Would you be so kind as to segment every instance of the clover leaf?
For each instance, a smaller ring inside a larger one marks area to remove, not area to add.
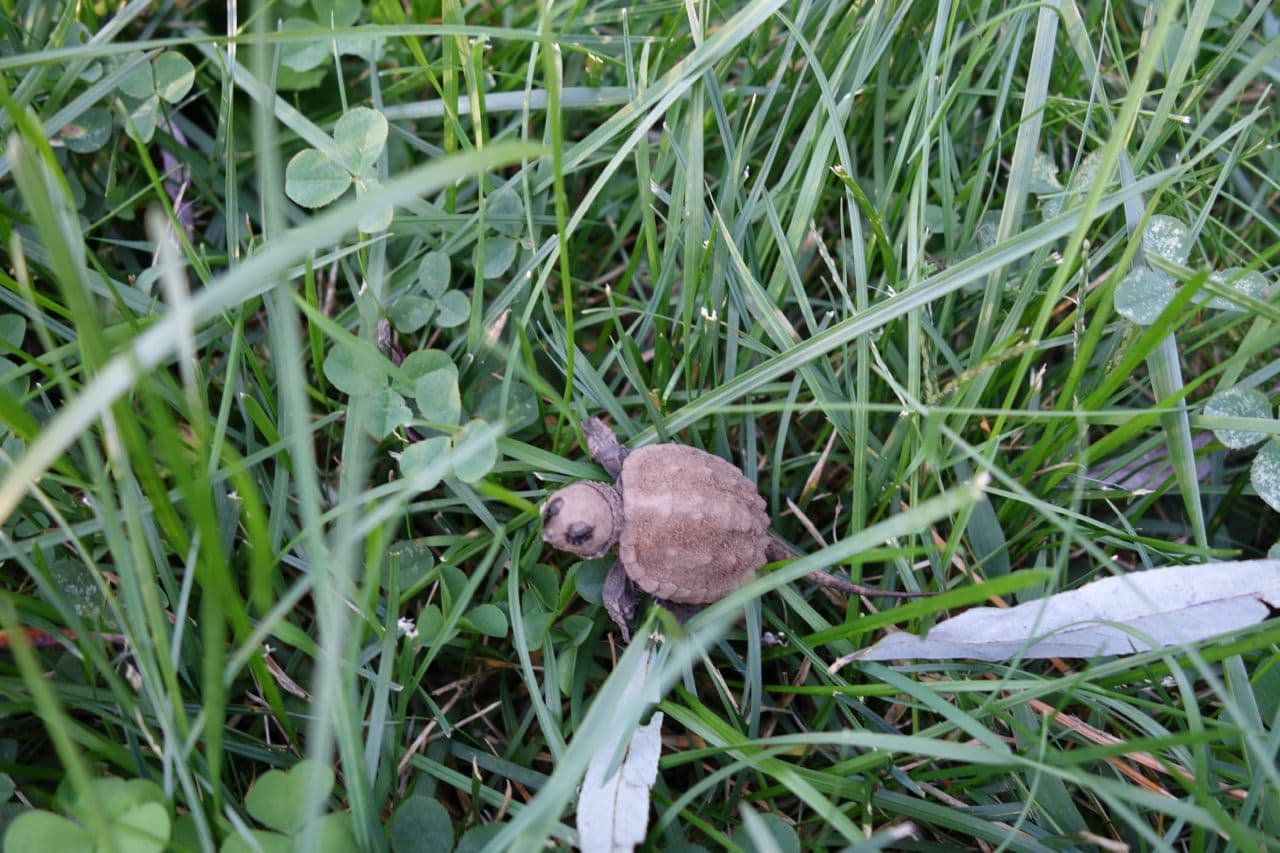
[[[351,396],[370,395],[386,384],[386,371],[379,362],[379,353],[371,346],[362,346],[340,344],[334,346],[325,359],[323,366],[324,375],[337,389]]]
[[[93,107],[86,110],[64,125],[60,133],[68,149],[76,153],[91,153],[102,148],[110,138],[113,125],[111,113],[102,107]]]
[[[389,387],[384,386],[379,388],[371,395],[369,403],[370,414],[367,426],[374,437],[380,440],[385,438],[398,428],[412,420],[412,412],[402,397]]]
[[[1237,266],[1210,273],[1210,281],[1223,286],[1229,291],[1263,301],[1268,298],[1271,287],[1270,282],[1259,272],[1246,270]],[[1245,307],[1236,303],[1228,297],[1214,295],[1206,304],[1210,308],[1232,311],[1245,311]]]
[[[1117,286],[1114,298],[1116,311],[1139,326],[1153,324],[1164,309],[1176,297],[1177,281],[1165,271],[1136,264]],[[1185,264],[1190,256],[1193,241],[1190,229],[1175,217],[1157,214],[1151,217],[1141,237],[1141,243],[1145,253],[1179,265]]]
[[[23,813],[12,822],[4,836],[4,851],[32,850],[83,851],[87,853],[109,847],[129,853],[161,853],[168,847],[172,829],[171,807],[160,787],[149,780],[107,777],[91,780],[92,795],[105,822],[106,844],[100,848],[98,839],[86,829],[89,812],[85,803],[78,798],[66,803],[67,817],[35,809]]]
[[[309,759],[300,761],[288,770],[270,770],[256,780],[245,798],[245,808],[252,817],[263,825],[287,834],[295,833],[301,830],[307,816],[320,810],[329,797],[335,782],[334,772],[328,765]]]
[[[1150,218],[1142,237],[1142,244],[1144,252],[1164,258],[1175,264],[1185,264],[1190,256],[1193,240],[1190,230],[1184,223],[1173,217],[1165,215],[1155,215]]]
[[[432,251],[423,256],[418,266],[414,280],[408,293],[399,297],[388,309],[388,317],[399,332],[409,334],[421,329],[433,320],[438,327],[450,328],[464,323],[470,314],[470,303],[465,293],[449,289],[451,264],[447,253]]]
[[[393,853],[426,853],[430,851],[450,850],[453,846],[453,828],[448,812],[434,799],[418,794],[404,800],[395,809],[388,824],[388,834]]]
[[[132,137],[144,144],[149,143],[153,137],[161,102],[176,104],[184,98],[194,84],[195,70],[191,62],[178,51],[166,51],[137,66],[119,82],[117,87],[123,97],[118,103],[123,114],[122,122]]]
[[[1271,417],[1272,409],[1265,395],[1256,389],[1240,387],[1231,387],[1215,393],[1206,404],[1204,410],[1207,415],[1216,416],[1266,419]],[[1223,429],[1214,429],[1214,435],[1227,447],[1233,449],[1246,449],[1266,439],[1268,434],[1258,432]]]
[[[1117,286],[1114,296],[1115,310],[1130,321],[1139,325],[1151,325],[1176,295],[1176,286],[1173,278],[1164,272],[1143,267],[1134,267]]]
[[[258,849],[272,853],[299,849],[297,834],[301,832],[308,816],[323,808],[332,790],[335,779],[333,772],[327,765],[311,760],[302,760],[286,771],[272,769],[259,778],[250,789],[245,799],[245,808],[253,818],[272,830],[250,829],[253,845],[238,835],[229,836],[220,848],[221,853],[245,853]],[[314,848],[324,853],[356,849],[350,814],[345,812],[329,812],[319,816],[315,823]]]
[[[402,476],[407,480],[412,480],[415,491],[427,491],[435,487],[449,472],[447,455],[449,447],[449,439],[444,436],[434,436],[411,444],[400,454],[399,463]]]
[[[1225,429],[1213,429],[1215,436],[1229,449],[1246,449],[1265,441],[1254,457],[1250,471],[1250,481],[1258,495],[1272,508],[1280,513],[1280,439],[1263,432]],[[1217,391],[1205,405],[1204,413],[1211,416],[1249,418],[1264,420],[1273,418],[1274,409],[1267,396],[1257,389],[1236,386]]]
[[[415,491],[426,491],[436,486],[443,477],[451,474],[466,483],[475,483],[486,475],[496,463],[499,451],[493,431],[483,419],[475,418],[463,425],[452,437],[436,436],[412,443],[400,455],[399,461],[402,477],[411,481]]]
[[[477,244],[475,262],[486,279],[496,278],[504,274],[514,262],[518,249],[517,238],[523,226],[523,204],[519,196],[510,188],[502,188],[489,195],[484,204],[484,221],[489,234]]]
[[[332,149],[306,148],[294,155],[286,166],[285,191],[289,198],[301,206],[313,209],[326,206],[338,198],[354,185],[358,195],[375,190],[380,185],[373,171],[386,143],[388,126],[385,118],[379,111],[364,107],[355,107],[342,115],[335,124]],[[360,221],[357,226],[365,233],[384,231],[390,224],[393,212],[390,206]]]
[[[456,366],[451,361],[447,366],[425,374],[418,379],[415,385],[415,400],[423,417],[429,421],[453,426],[459,423],[461,415],[461,400]]]
[[[1257,454],[1251,467],[1251,482],[1260,497],[1272,508],[1280,513],[1280,438],[1271,438]]]

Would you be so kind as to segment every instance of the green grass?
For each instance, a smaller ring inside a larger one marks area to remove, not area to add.
[[[1275,115],[1280,19],[1268,3],[1106,4],[740,3],[239,3],[228,41],[227,4],[0,1],[0,237],[0,631],[0,832],[33,808],[73,817],[91,849],[164,849],[236,848],[251,828],[375,850],[478,848],[533,850],[573,844],[575,791],[594,752],[649,713],[625,682],[643,662],[643,643],[622,648],[598,598],[605,565],[543,550],[536,506],[561,483],[601,475],[578,446],[582,418],[603,416],[629,444],[678,439],[735,460],[760,486],[780,535],[810,556],[764,575],[669,635],[652,672],[666,721],[647,844],[652,849],[878,849],[915,838],[920,848],[1260,850],[1280,833],[1280,630],[1273,621],[1195,648],[1094,661],[832,665],[892,628],[914,632],[994,596],[1013,603],[1126,569],[1277,554],[1280,519],[1249,483],[1254,450],[1227,451],[1210,429],[1250,427],[1277,441],[1280,422],[1205,416],[1209,395],[1235,385],[1280,394],[1280,126]],[[381,110],[391,130],[362,188],[315,212],[289,203],[285,164],[307,146],[334,153],[334,122],[357,105]],[[398,368],[379,340],[379,320],[422,292],[414,272],[428,251],[450,257],[449,286],[470,300],[461,323],[436,318],[392,337],[398,351],[439,351]],[[1180,284],[1154,324],[1134,325],[1115,311],[1115,292],[1136,261],[1168,272]],[[937,594],[899,606],[829,597],[802,576],[827,563],[860,581]],[[1208,270],[1257,269],[1272,289],[1242,312],[1204,308]],[[194,66],[192,87],[171,103],[156,69],[155,134],[135,81],[166,50]],[[1193,238],[1185,264],[1153,257],[1140,238],[1155,214],[1181,220]],[[326,8],[347,38],[377,35],[375,59],[333,49]],[[355,224],[393,204],[391,230],[359,234]],[[1140,483],[1120,466],[1165,469]],[[102,778],[153,782],[125,790]]]

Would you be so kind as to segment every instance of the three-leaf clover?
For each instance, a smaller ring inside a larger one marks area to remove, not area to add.
[[[1064,210],[1081,201],[1098,178],[1101,159],[1101,151],[1092,151],[1082,160],[1069,177],[1067,185],[1063,188],[1057,178],[1056,169],[1051,159],[1039,152],[1033,164],[1031,191],[1044,199],[1042,209],[1044,217],[1048,219],[1058,216]]]
[[[1117,312],[1137,325],[1151,325],[1177,294],[1177,280],[1164,270],[1137,264],[1117,286],[1114,298]],[[1162,258],[1174,264],[1185,265],[1190,257],[1193,241],[1190,229],[1176,218],[1164,215],[1154,215],[1142,235],[1142,247],[1146,255]],[[1234,267],[1210,273],[1210,279],[1218,288],[1256,299],[1266,300],[1271,284],[1259,273]],[[1241,311],[1245,308],[1228,296],[1197,294],[1196,301],[1211,309]]]
[[[414,282],[408,293],[399,297],[389,308],[388,317],[398,331],[406,334],[416,332],[433,319],[436,325],[445,328],[453,327],[465,322],[470,312],[470,304],[466,295],[459,291],[449,290],[451,265],[448,255],[433,250],[424,256],[418,266]]]
[[[146,62],[141,63],[120,81],[118,88],[124,97],[117,103],[125,117],[123,123],[132,137],[145,144],[150,142],[154,134],[161,101],[171,104],[177,104],[193,88],[195,68],[182,54],[175,51],[166,51]]]
[[[517,238],[522,228],[523,204],[519,196],[510,188],[502,188],[489,195],[484,204],[484,217],[488,232],[483,241],[477,244],[476,264],[486,279],[496,278],[504,274],[514,262],[518,248]]]
[[[419,853],[423,851],[447,851],[453,849],[453,829],[449,813],[435,800],[420,794],[416,794],[407,798],[397,805],[388,823],[388,836],[393,853]]]
[[[342,342],[334,346],[323,363],[323,373],[335,387],[362,402],[366,416],[365,425],[380,441],[402,426],[416,424],[423,430],[458,426],[462,420],[462,406],[457,367],[446,352],[431,349],[412,352],[396,369],[369,344]],[[398,457],[402,474],[419,492],[433,488],[446,476],[452,475],[467,483],[478,481],[490,471],[498,459],[497,432],[482,418],[473,418],[450,435],[432,435],[410,443]],[[412,398],[421,419],[416,419],[404,398]]]
[[[90,812],[85,802],[77,797],[66,804],[67,817],[37,809],[24,812],[12,821],[4,837],[4,850],[96,850],[100,841],[106,841],[115,849],[132,853],[160,853],[168,848],[173,825],[172,809],[160,786],[150,780],[107,777],[90,781],[91,793],[101,817],[105,818],[107,839],[99,839],[87,828],[90,824]]]
[[[272,770],[257,779],[246,795],[245,807],[249,815],[270,830],[249,830],[253,845],[238,835],[229,836],[220,848],[221,853],[244,853],[256,849],[271,851],[296,849],[298,835],[303,829],[308,816],[321,812],[331,793],[335,779],[333,771],[325,764],[309,759],[298,762],[290,770]],[[346,812],[329,812],[316,819],[314,841],[320,850],[354,850],[355,843],[350,814]]]
[[[325,71],[321,67],[335,54],[356,56],[368,62],[375,62],[381,57],[384,39],[354,34],[360,30],[355,26],[361,10],[360,0],[309,0],[311,17],[295,16],[285,18],[280,24],[279,31],[297,33],[308,32],[314,34],[312,39],[294,38],[281,43],[279,83],[283,82],[283,88],[291,90],[310,88],[322,81]],[[287,5],[298,7],[303,6],[303,0],[286,0]]]
[[[373,170],[386,144],[388,125],[385,117],[378,111],[365,107],[356,107],[344,113],[335,124],[332,145],[324,149],[306,148],[294,155],[287,164],[285,190],[290,199],[301,206],[314,209],[328,205],[354,185],[358,195],[376,189],[380,184]],[[393,211],[388,207],[361,220],[359,227],[365,234],[384,230],[390,225]]]
[[[1125,318],[1139,325],[1151,325],[1175,297],[1177,290],[1176,280],[1166,271],[1136,264],[1117,286],[1114,297],[1115,309]],[[1146,255],[1160,257],[1178,265],[1185,264],[1191,254],[1192,236],[1187,226],[1175,218],[1164,215],[1156,215],[1151,217],[1141,239],[1143,250]]]

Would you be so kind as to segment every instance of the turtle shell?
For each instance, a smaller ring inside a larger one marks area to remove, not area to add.
[[[624,521],[618,543],[618,556],[627,575],[645,592],[676,603],[706,604],[720,599],[750,579],[755,570],[766,563],[769,518],[764,500],[758,495],[755,487],[732,463],[692,447],[672,443],[637,448],[628,455],[618,478]]]

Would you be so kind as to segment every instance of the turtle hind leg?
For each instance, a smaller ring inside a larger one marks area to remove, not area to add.
[[[583,430],[586,437],[588,452],[606,471],[614,480],[618,477],[629,451],[619,443],[613,432],[599,419],[593,417],[583,421]]]
[[[702,605],[679,603],[664,599],[658,598],[654,602],[672,613],[682,625],[695,615],[702,609]]]
[[[927,597],[929,593],[886,590],[854,583],[824,570],[818,569],[808,575],[809,579],[821,586],[837,590],[850,595],[880,596],[892,598],[910,598]],[[765,546],[766,559],[771,563],[800,556],[792,547],[774,535],[769,534]]]
[[[607,575],[601,590],[602,600],[606,610],[620,630],[624,643],[630,641],[632,627],[638,600],[638,594],[635,586],[627,575],[620,561],[614,563]]]
[[[837,590],[847,594],[873,597],[877,596],[902,599],[911,598],[927,597],[929,593],[921,592],[899,591],[882,589],[853,583],[823,570],[815,570],[808,575],[809,579],[821,586]]]

